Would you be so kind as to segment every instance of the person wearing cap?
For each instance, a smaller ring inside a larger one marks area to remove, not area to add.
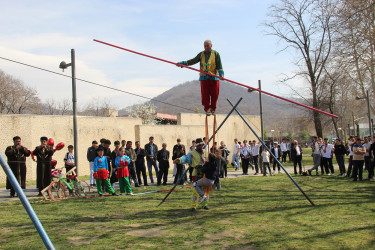
[[[332,157],[334,149],[333,145],[332,144],[328,142],[328,138],[324,138],[324,142],[321,148],[321,151],[322,159],[326,174],[329,175],[335,175],[333,166],[332,161]],[[323,176],[323,171],[322,174]]]
[[[152,170],[153,165],[156,173],[156,178],[159,174],[159,171],[157,163],[157,156],[158,148],[156,144],[154,144],[154,137],[152,136],[150,137],[149,138],[149,143],[144,146],[144,148],[146,153],[147,169],[148,167],[149,176],[151,183],[155,183],[154,182],[152,171]]]
[[[207,150],[203,150],[204,141],[200,138],[199,137],[197,140],[196,138],[195,150],[194,150],[186,155],[183,156],[174,160],[173,163],[178,164],[176,163],[184,164],[189,163],[193,169],[193,182],[196,183],[199,179],[203,177],[202,172],[202,167],[207,160],[208,154]],[[197,191],[193,188],[192,199],[192,204],[191,211],[196,211],[196,210],[198,206],[198,195]],[[208,209],[208,199],[207,201],[203,202],[202,206],[206,209]]]
[[[281,153],[280,147],[279,147],[277,142],[274,142],[274,146],[272,147],[271,152],[276,158],[279,162],[280,161]],[[273,171],[275,174],[276,168],[276,164],[278,168],[278,172],[280,175],[280,166],[281,165],[277,164],[277,161],[273,160]]]
[[[42,190],[50,185],[51,181],[51,163],[52,157],[54,153],[53,148],[53,146],[47,144],[48,138],[44,136],[40,138],[41,144],[34,149],[33,154],[33,155],[37,157],[37,181],[36,185],[39,191],[39,192],[38,196],[42,196],[41,191]]]
[[[87,153],[87,160],[89,161],[90,171],[90,186],[94,186],[96,183],[96,181],[94,177],[93,178],[94,168],[94,161],[97,155],[96,151],[98,147],[98,143],[95,139],[93,142],[92,140],[92,146],[88,148]]]
[[[200,70],[211,74],[211,76],[200,72],[200,77],[199,79],[201,87],[201,101],[205,111],[208,116],[215,113],[217,101],[218,99],[220,86],[219,79],[223,80],[224,74],[221,61],[220,56],[218,52],[212,49],[212,43],[209,39],[204,42],[204,51],[200,52],[196,57],[190,60],[180,62],[175,65],[181,67],[180,64],[188,66],[193,65],[199,62],[200,64]]]
[[[363,173],[363,168],[365,157],[366,152],[366,148],[362,143],[361,139],[358,137],[353,145],[352,152],[353,150],[353,181],[357,181],[357,176],[360,181],[364,180],[362,175]]]
[[[14,145],[12,146],[7,147],[5,151],[5,155],[6,155],[8,160],[8,164],[12,171],[19,184],[21,185],[21,188],[25,189],[26,187],[26,157],[29,157],[31,153],[27,148],[21,145],[21,139],[19,136],[15,136],[14,138],[13,136],[13,141]],[[10,189],[10,197],[14,197],[15,195],[15,191],[8,178],[7,177],[6,185],[6,189]]]

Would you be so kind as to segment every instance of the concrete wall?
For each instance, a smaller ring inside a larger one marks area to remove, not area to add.
[[[102,138],[106,138],[112,141],[112,148],[114,140],[132,140],[134,146],[134,141],[140,140],[142,147],[147,143],[150,136],[154,136],[156,145],[161,149],[161,143],[166,142],[170,151],[176,143],[176,139],[180,138],[183,144],[188,147],[191,145],[191,141],[199,137],[205,137],[205,115],[197,114],[184,113],[178,115],[178,125],[142,125],[142,119],[114,117],[78,117],[78,128],[79,160],[80,175],[89,175],[89,165],[86,159],[87,148],[91,145],[92,140],[98,141]],[[66,116],[43,116],[21,115],[0,115],[0,125],[2,129],[2,133],[0,133],[0,151],[4,154],[6,147],[13,144],[12,140],[13,136],[18,135],[22,138],[22,144],[31,150],[40,144],[39,138],[42,136],[52,137],[56,144],[60,142],[64,142],[66,146],[73,143],[72,117]],[[224,141],[231,151],[233,151],[233,139],[238,138],[239,140],[250,139],[252,140],[256,138],[238,115],[231,115],[216,136],[216,141]],[[27,177],[28,180],[36,178],[36,164],[28,158],[27,163],[28,170]],[[260,120],[258,116],[246,116],[247,120],[257,133],[260,133]],[[58,167],[62,167],[64,155],[67,151],[67,147],[60,151],[56,152],[53,158],[58,161]],[[209,119],[209,135],[211,136],[213,132],[212,124],[213,118],[212,115]],[[226,115],[217,115],[217,127],[223,121]],[[5,182],[5,175],[3,171],[0,171],[0,183]]]

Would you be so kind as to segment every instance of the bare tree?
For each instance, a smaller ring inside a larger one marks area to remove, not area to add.
[[[91,116],[100,116],[104,117],[113,116],[112,111],[116,110],[116,107],[111,104],[109,100],[105,99],[94,98],[89,104],[88,104],[83,108],[81,112],[79,112],[80,115]]]
[[[293,49],[299,55],[295,63],[299,68],[299,72],[283,80],[289,80],[296,77],[302,77],[309,83],[309,87],[312,105],[315,108],[321,109],[320,95],[321,84],[320,80],[325,64],[330,56],[332,45],[332,33],[331,29],[334,11],[334,6],[331,0],[282,0],[280,4],[272,5],[270,8],[269,19],[265,24],[268,34],[278,37],[282,42],[286,44],[282,50]],[[314,111],[313,116],[316,132],[318,136],[323,136],[323,128],[320,114]]]
[[[40,107],[40,100],[35,89],[25,85],[22,81],[11,76],[7,74],[0,70],[0,113],[16,114],[33,113],[39,113]]]
[[[72,101],[68,99],[66,99],[62,100],[62,101],[58,103],[58,108],[60,112],[61,115],[68,115],[72,113]]]

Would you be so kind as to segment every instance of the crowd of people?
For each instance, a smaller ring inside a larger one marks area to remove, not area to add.
[[[110,149],[111,141],[107,139],[101,139],[100,144],[95,140],[86,152],[90,167],[90,185],[97,188],[99,195],[106,191],[115,195],[114,185],[118,181],[120,188],[120,194],[127,194],[132,195],[131,183],[136,187],[147,186],[156,182],[156,185],[167,185],[167,178],[170,166],[170,157],[174,164],[173,168],[174,184],[178,182],[179,185],[195,182],[194,177],[194,167],[190,168],[188,174],[184,175],[187,165],[192,166],[193,161],[182,160],[197,149],[197,143],[195,139],[187,150],[179,138],[173,148],[171,154],[167,148],[167,144],[163,142],[160,150],[154,142],[154,138],[150,137],[148,143],[142,148],[140,142],[136,140],[134,148],[132,141],[114,141],[114,150]],[[233,154],[231,164],[228,159],[231,152],[223,141],[209,150],[206,149],[207,140],[203,137],[202,150],[208,151],[205,158],[208,163],[208,152],[215,154],[216,168],[213,184],[216,189],[220,189],[220,178],[227,178],[229,162],[237,172],[241,167],[244,175],[248,175],[249,168],[253,169],[255,175],[261,174],[265,176],[276,174],[276,169],[280,173],[280,163],[293,162],[294,166],[294,174],[302,174],[302,148],[296,140],[283,139],[281,143],[271,141],[268,145],[270,152],[262,146],[260,142],[234,139]],[[335,156],[339,169],[339,175],[353,178],[354,181],[363,180],[363,165],[368,173],[368,179],[374,179],[375,135],[371,141],[370,137],[359,138],[353,137],[346,143],[337,138],[333,143],[328,142],[327,138],[322,139],[315,136],[311,144],[314,166],[306,171],[311,176],[315,169],[317,175],[322,174],[335,175],[332,159]],[[14,145],[7,147],[5,153],[8,158],[8,162],[22,188],[26,188],[26,157],[33,156],[37,163],[37,179],[36,186],[40,192],[51,183],[51,171],[57,163],[52,159],[55,150],[46,136],[40,138],[41,144],[32,151],[22,145],[20,136],[13,137]],[[69,145],[64,158],[64,162],[67,172],[75,166],[73,146]],[[15,192],[7,178],[7,189],[10,189],[10,196],[14,198]],[[345,156],[349,156],[349,163],[346,171]],[[270,153],[274,155],[277,161],[272,157]],[[199,162],[193,164],[204,165]]]

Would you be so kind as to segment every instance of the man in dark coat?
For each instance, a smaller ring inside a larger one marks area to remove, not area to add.
[[[30,156],[31,152],[25,147],[21,145],[21,139],[18,135],[13,138],[14,145],[6,148],[5,153],[8,159],[8,163],[14,175],[23,189],[27,188],[26,187],[26,167],[25,160],[26,162],[26,157]],[[15,191],[12,186],[8,178],[7,177],[6,188],[11,190],[10,191],[10,196],[13,197],[15,196]]]
[[[183,156],[184,155],[186,155],[185,146],[181,144],[181,140],[179,139],[177,139],[177,143],[173,148],[173,153],[172,160],[174,160]],[[178,181],[183,174],[184,170],[184,165],[182,164],[176,163],[176,167],[177,169],[174,181],[174,184]],[[185,182],[184,178],[181,178],[179,185],[181,185]]]
[[[46,137],[40,137],[41,145],[36,147],[33,152],[33,155],[37,157],[37,188],[39,189],[39,193],[38,196],[42,196],[41,191],[42,190],[50,185],[51,181],[51,163],[52,157],[54,153],[52,146],[48,145],[47,144],[48,138]]]
[[[169,166],[169,158],[170,154],[168,150],[166,150],[167,144],[165,143],[162,144],[162,148],[161,150],[157,152],[157,160],[159,163],[159,174],[157,178],[157,185],[160,185],[161,183],[162,178],[163,180],[163,185],[167,185],[167,181]]]
[[[147,181],[147,176],[146,172],[145,161],[144,157],[146,156],[145,150],[140,147],[140,142],[136,140],[135,145],[136,145],[135,152],[137,156],[135,163],[137,176],[138,180],[138,184],[141,185],[142,183],[141,178],[141,174],[143,175],[144,185],[144,186],[148,186]]]

